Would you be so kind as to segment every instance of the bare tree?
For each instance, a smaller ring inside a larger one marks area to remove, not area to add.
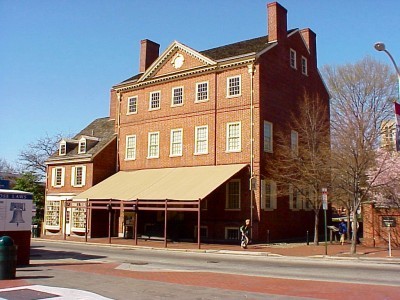
[[[349,217],[348,221],[352,220],[351,229],[353,233],[351,239],[351,253],[356,254],[357,234],[358,225],[357,218],[357,211],[363,202],[367,200],[368,191],[372,185],[367,181],[367,172],[374,166],[377,148],[379,144],[381,124],[393,114],[393,100],[396,94],[396,78],[390,70],[389,66],[367,57],[358,62],[341,66],[327,66],[322,70],[331,94],[332,167],[334,192],[334,197],[341,200],[348,208]]]
[[[57,151],[58,147],[58,142],[63,138],[62,134],[57,134],[53,136],[50,136],[46,134],[46,136],[39,138],[35,141],[30,143],[25,149],[20,152],[19,157],[21,163],[25,172],[31,172],[36,175],[40,177],[41,179],[45,177],[46,172],[46,168],[45,161],[53,154]]]
[[[290,132],[281,131],[277,132],[275,158],[268,163],[268,168],[274,180],[281,185],[291,184],[293,192],[301,197],[306,208],[313,210],[315,215],[314,230],[314,243],[318,245],[318,236],[319,218],[322,201],[322,187],[328,187],[330,180],[330,170],[329,166],[330,158],[329,108],[328,103],[324,102],[317,96],[313,97],[305,93],[303,98],[295,112],[291,115]],[[292,134],[298,137],[298,146],[292,143],[290,138]],[[280,189],[279,193],[283,196],[288,189]]]
[[[0,158],[0,173],[16,173],[16,169],[8,162],[4,158]]]

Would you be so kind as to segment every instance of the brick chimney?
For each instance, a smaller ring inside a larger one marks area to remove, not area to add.
[[[284,40],[287,36],[287,10],[277,2],[267,4],[268,18],[268,41],[271,42],[277,41],[279,42]]]
[[[317,57],[316,48],[316,35],[311,29],[307,28],[300,30],[300,33],[304,40],[310,52],[310,56],[315,59],[314,60],[315,64],[316,64]]]
[[[143,40],[141,40],[140,59],[140,61],[139,72],[142,73],[158,58],[159,54],[159,49],[160,45],[154,42],[147,39]]]

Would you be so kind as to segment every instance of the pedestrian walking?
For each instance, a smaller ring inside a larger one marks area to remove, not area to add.
[[[250,223],[250,219],[246,219],[245,222],[245,224],[240,227],[241,237],[241,247],[244,249],[246,249],[249,242],[249,237]]]
[[[341,221],[339,225],[339,229],[340,241],[341,245],[343,245],[345,240],[345,236],[347,232],[347,226],[343,219],[341,219]]]

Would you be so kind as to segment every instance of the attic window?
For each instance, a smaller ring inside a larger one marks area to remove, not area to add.
[[[307,75],[308,75],[307,60],[305,57],[302,57],[301,60],[302,70],[302,74]]]
[[[59,145],[59,153],[60,157],[62,155],[66,155],[66,143],[65,141],[61,141]]]
[[[79,141],[78,150],[78,154],[86,153],[86,140],[87,139],[83,138]]]

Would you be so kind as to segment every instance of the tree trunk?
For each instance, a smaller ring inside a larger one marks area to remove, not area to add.
[[[353,210],[352,214],[351,212],[352,217],[351,228],[352,228],[351,233],[351,247],[350,252],[353,256],[354,255],[356,254],[357,238],[357,215],[356,210]]]
[[[315,211],[315,215],[314,230],[314,245],[319,245],[319,233],[318,229],[319,225],[319,210],[317,211]]]

